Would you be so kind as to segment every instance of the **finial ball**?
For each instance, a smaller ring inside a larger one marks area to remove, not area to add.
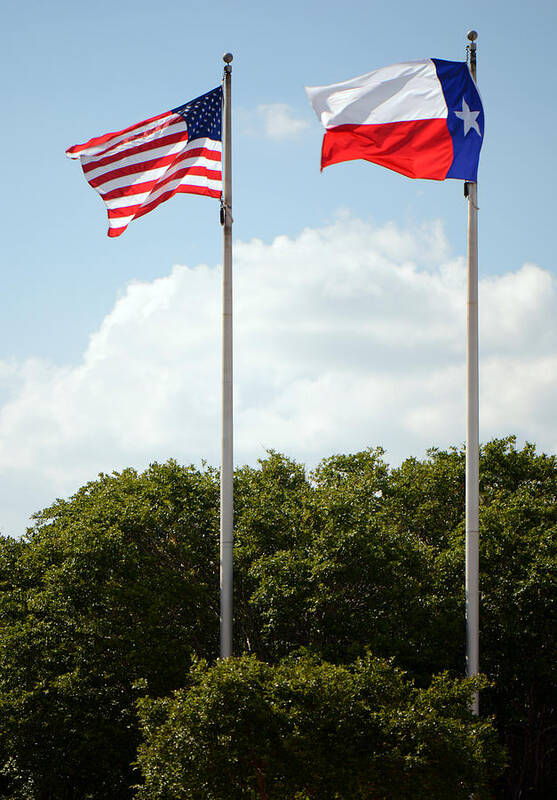
[[[223,61],[227,63],[228,65],[233,59],[233,54],[228,52],[223,55]]]
[[[467,35],[467,38],[471,41],[473,42],[474,41],[478,38],[478,34],[477,31],[473,30],[470,30]]]

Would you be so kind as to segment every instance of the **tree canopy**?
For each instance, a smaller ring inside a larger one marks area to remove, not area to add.
[[[146,737],[138,756],[146,780],[139,792],[140,800],[165,800],[172,797],[211,800],[241,800],[247,797],[284,800],[292,798],[402,800],[439,800],[489,797],[488,780],[500,766],[501,754],[491,722],[473,718],[469,709],[472,683],[436,676],[427,689],[417,689],[388,662],[367,656],[348,666],[326,664],[306,656],[269,666],[252,656],[222,661],[211,667],[199,662],[190,673],[187,687],[164,699],[140,701],[140,719]]]
[[[146,679],[154,696],[180,685],[193,655],[214,657],[217,639],[218,588],[214,539],[218,498],[214,475],[171,463],[153,466],[141,476],[132,470],[99,479],[83,487],[70,501],[59,501],[38,515],[36,526],[22,543],[4,539],[0,567],[0,706],[1,710],[0,745],[8,787],[15,786],[24,798],[111,798],[129,793],[130,763],[134,760],[138,739],[134,681]]]
[[[210,467],[183,467],[173,462],[98,477],[67,500],[59,500],[36,516],[35,525],[22,540],[0,539],[0,796],[14,800],[69,800],[87,798],[219,798],[218,789],[195,795],[192,770],[202,776],[203,757],[192,767],[184,744],[195,727],[201,748],[223,747],[243,718],[245,750],[235,756],[236,797],[273,799],[419,797],[426,780],[455,780],[466,753],[473,753],[474,769],[462,776],[462,792],[473,786],[503,798],[550,798],[557,784],[556,715],[557,460],[511,438],[486,443],[481,452],[480,564],[481,570],[481,667],[488,680],[481,694],[481,721],[473,722],[464,706],[471,687],[460,679],[464,671],[464,459],[463,449],[435,450],[390,469],[380,448],[325,458],[314,471],[274,451],[254,467],[243,467],[235,472],[235,652],[239,659],[218,663],[218,472]],[[344,725],[356,727],[359,713],[381,723],[368,743],[357,786],[342,779],[333,795],[300,780],[297,764],[319,765],[328,741],[327,775],[338,758],[354,759],[363,740],[356,738],[350,755],[337,734]],[[249,740],[259,754],[279,735],[283,762],[268,762],[268,772],[246,766]],[[406,760],[413,793],[396,794],[397,756]],[[365,693],[376,681],[400,687],[377,705]],[[235,709],[212,724],[208,710],[218,699]],[[375,770],[376,758],[392,766],[390,790]],[[506,768],[500,777],[500,753],[491,738],[492,725],[506,753]],[[253,686],[253,706],[240,707],[247,686]],[[446,749],[450,764],[435,756],[434,745]],[[183,784],[159,781],[165,769]],[[407,743],[397,723],[407,718]]]

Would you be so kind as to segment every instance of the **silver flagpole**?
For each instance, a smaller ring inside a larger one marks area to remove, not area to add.
[[[467,307],[467,387],[466,442],[466,455],[465,566],[466,627],[467,634],[466,659],[466,673],[469,678],[479,672],[479,375],[478,320],[478,256],[477,183],[469,181],[464,184],[468,202],[468,284]],[[469,41],[468,52],[468,61],[472,77],[476,82],[476,31],[470,31],[467,36]],[[479,694],[475,691],[472,700],[472,713],[479,715]]]
[[[224,659],[232,656],[233,592],[233,356],[232,333],[232,222],[231,129],[231,63],[234,57],[229,53],[225,53],[222,58],[225,63],[223,83],[223,191],[221,209],[221,221],[223,228],[223,317],[222,340],[222,444],[220,494],[220,656]]]

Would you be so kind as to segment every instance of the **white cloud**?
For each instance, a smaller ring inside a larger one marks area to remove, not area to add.
[[[312,463],[332,452],[352,451],[376,444],[384,445],[393,464],[410,454],[422,455],[427,446],[457,444],[464,440],[465,265],[463,258],[453,258],[440,223],[406,231],[393,224],[377,227],[345,215],[326,228],[305,230],[295,238],[279,236],[270,245],[258,240],[235,244],[235,422],[237,463],[252,463],[271,447]],[[27,515],[104,471],[175,457],[183,463],[218,462],[220,442],[220,270],[202,265],[192,268],[177,265],[169,275],[152,283],[131,283],[91,339],[80,365],[71,368],[32,360],[0,364],[0,530],[21,534]],[[557,332],[555,283],[550,274],[531,263],[515,271],[481,281],[481,437],[485,439],[512,432],[537,442],[541,449],[557,451],[553,412],[557,404]]]
[[[272,104],[261,104],[253,111],[240,112],[240,123],[242,131],[250,135],[263,135],[270,139],[278,141],[297,138],[305,130],[309,127],[309,122],[305,119],[296,118],[294,110],[291,106],[285,103],[274,103]]]

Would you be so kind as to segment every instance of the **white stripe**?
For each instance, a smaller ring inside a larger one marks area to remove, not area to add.
[[[98,167],[107,171],[111,169],[117,169],[120,165],[124,166],[126,158],[139,158],[139,160],[148,160],[151,149],[156,150],[158,146],[158,139],[163,140],[168,136],[178,133],[187,136],[187,127],[183,119],[180,124],[173,124],[159,131],[154,132],[153,134],[146,138],[130,142],[126,141],[114,149],[95,156],[81,158],[82,167],[94,164],[108,156],[119,155],[119,158],[109,164]],[[137,147],[150,143],[150,148],[142,154],[139,153],[129,156],[125,154]],[[85,173],[88,177],[94,171],[92,170]],[[181,144],[182,148],[187,140],[183,139]],[[162,142],[161,147],[166,146]]]
[[[155,192],[149,193],[141,205],[144,206],[156,200],[163,193],[177,189],[180,185],[189,186],[195,186],[212,189],[216,191],[222,191],[222,181],[210,180],[201,176],[184,176],[181,180],[177,180],[163,187]],[[123,217],[109,218],[109,227],[113,229],[125,228],[136,216],[136,213]],[[137,201],[128,205],[137,205]],[[105,200],[105,204],[108,209],[109,205]],[[140,198],[138,194],[135,198]]]
[[[110,199],[103,199],[107,207],[111,209],[122,208],[136,204],[141,202],[150,195],[157,196],[161,193],[168,190],[170,186],[174,185],[172,181],[163,185],[154,184],[151,189]],[[219,185],[219,189],[222,180],[209,178],[205,176],[196,176],[189,174],[181,178],[181,182],[194,183],[198,180],[206,180]],[[205,159],[207,168],[220,173],[221,162],[210,162]],[[189,162],[189,159],[185,166],[198,166],[201,160]],[[170,172],[163,176],[165,180],[170,177],[174,173]],[[182,162],[173,172],[185,165]],[[104,195],[100,192],[101,196]]]
[[[210,169],[221,170],[221,162],[201,156],[192,156],[176,162],[131,175],[125,175],[115,179],[107,181],[97,186],[93,187],[101,196],[113,190],[151,181],[155,181],[163,177],[171,176],[176,171],[187,167],[200,166]]]
[[[332,85],[319,87],[306,87],[306,93],[318,117],[326,129],[346,124],[377,124],[424,119],[447,118],[447,108],[442,90],[433,61],[427,60],[407,62],[384,67],[353,79]]]
[[[134,132],[129,133],[110,140],[101,145],[89,148],[81,158],[82,164],[89,164],[107,156],[115,155],[119,153],[124,154],[129,149],[149,143],[173,133],[187,131],[187,126],[182,117],[175,117],[173,121],[169,122],[164,120],[159,121],[159,124],[151,126],[139,135]],[[164,127],[160,127],[160,123],[164,123]]]
[[[130,165],[151,161],[164,156],[204,147],[214,152],[221,152],[221,142],[216,142],[206,138],[191,141],[183,140],[174,144],[163,146],[159,148],[155,147],[141,153],[137,153],[126,157],[125,155],[120,159],[109,164],[91,170],[85,173],[85,177],[89,182],[93,179],[107,173],[107,174]],[[96,159],[90,159],[91,162]]]
[[[155,199],[163,193],[167,191],[172,187],[180,183],[196,185],[206,185],[219,191],[222,187],[222,178],[213,179],[206,176],[202,176],[187,174],[181,178],[162,184],[156,184],[150,189],[145,191],[132,194],[127,194],[121,197],[113,198],[108,200],[103,197],[105,204],[108,209],[126,208],[144,202],[147,198],[151,199]],[[199,183],[199,181],[205,181],[205,184]]]
[[[151,193],[147,200],[142,203],[143,206],[157,199],[163,194],[173,190],[182,185],[187,186],[195,186],[208,188],[217,191],[222,191],[222,180],[218,180],[210,179],[205,176],[191,175],[186,175],[179,179],[176,179],[156,190]]]
[[[140,203],[142,207],[148,205],[158,199],[162,195],[176,190],[180,186],[201,186],[208,189],[213,189],[219,193],[222,189],[222,180],[214,180],[203,175],[183,175],[183,176],[161,186],[146,193],[141,200],[142,195],[133,195],[136,200],[132,203],[126,196],[127,204],[120,206],[113,206],[113,208],[125,208],[136,205]],[[105,205],[109,208],[109,202],[105,201]]]
[[[147,134],[151,131],[155,131],[161,125],[167,126],[174,124],[174,120],[178,121],[183,118],[170,112],[158,119],[140,124],[137,128],[130,130],[117,131],[110,135],[110,138],[101,143],[80,151],[74,157],[84,157],[91,156],[94,158],[100,151],[112,146],[116,145],[121,141],[125,141],[131,137],[139,137],[143,134]],[[94,139],[101,137],[92,137]],[[79,147],[84,147],[84,144]]]
[[[109,217],[109,229],[115,229],[124,228],[135,218],[135,214],[132,214],[131,216],[111,219]]]
[[[126,175],[116,179],[107,181],[106,182],[94,187],[101,196],[113,190],[123,188],[150,181],[155,181],[165,175],[170,166],[169,164],[161,167],[156,168],[132,175]]]
[[[205,176],[191,175],[188,174],[148,191],[108,201],[104,200],[107,209],[125,208],[139,205],[144,206],[158,199],[161,195],[174,190],[181,185],[206,187],[220,192],[222,188],[222,179],[210,179]]]
[[[141,125],[131,131],[114,131],[110,138],[96,145],[91,145],[91,147],[85,147],[87,143],[73,146],[83,148],[73,153],[66,152],[67,158],[86,158],[89,156],[93,159],[97,157],[107,149],[121,141],[127,140],[131,136],[138,136],[144,131],[148,131],[168,122],[173,117],[177,119],[184,119],[177,114],[173,114],[169,113],[157,120]],[[98,139],[98,136],[93,136],[92,139]]]
[[[135,194],[128,195],[118,198],[107,200],[103,198],[106,208],[110,210],[135,206],[143,203],[149,196],[152,190],[147,190],[147,191]]]
[[[178,154],[186,150],[187,140],[182,141],[162,147],[156,147],[148,151],[135,154],[119,160],[107,165],[103,165],[84,174],[88,182],[105,174],[109,174],[115,171],[126,167],[158,160],[167,156]]]

